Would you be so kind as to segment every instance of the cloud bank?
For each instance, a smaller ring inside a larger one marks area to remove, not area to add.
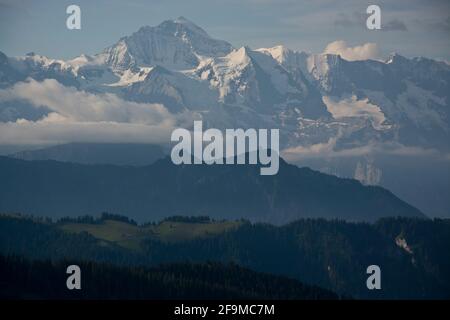
[[[385,116],[380,107],[374,104],[370,103],[368,99],[358,100],[356,96],[354,95],[350,97],[343,99],[337,99],[333,97],[324,96],[322,99],[328,110],[332,115],[335,119],[352,118],[361,118],[370,120],[374,128],[381,130],[385,128],[389,128],[390,126],[384,124],[385,120]]]
[[[420,147],[406,146],[397,142],[372,142],[365,145],[344,149],[340,149],[336,146],[341,135],[338,134],[338,136],[330,138],[327,142],[319,143],[307,146],[299,146],[287,148],[281,151],[281,154],[284,159],[289,162],[297,162],[305,159],[344,158],[358,157],[372,155],[389,155],[402,156],[425,157],[431,157],[448,161],[450,158],[449,154],[443,153],[435,149],[428,149]]]
[[[348,46],[346,42],[342,40],[338,40],[330,43],[325,47],[324,53],[329,54],[336,54],[340,55],[344,59],[349,61],[364,60],[371,59],[376,60],[380,58],[380,55],[378,47],[375,43],[366,43],[362,45],[353,47]]]
[[[49,79],[40,82],[30,79],[25,82],[21,82],[8,89],[0,90],[0,103],[8,105],[20,101],[25,101],[37,108],[44,106],[51,111],[45,116],[35,121],[24,119],[0,123],[0,144],[40,144],[74,142],[120,142],[163,143],[169,141],[171,131],[181,123],[188,120],[189,115],[172,115],[162,104],[137,103],[124,100],[112,93],[94,94],[64,86],[55,80]]]

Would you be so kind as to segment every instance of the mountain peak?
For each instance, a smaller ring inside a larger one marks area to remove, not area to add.
[[[183,16],[179,16],[179,17],[172,21],[176,22],[174,23],[187,24],[191,24],[196,25],[193,22]]]
[[[207,32],[193,22],[182,16],[181,16],[173,20],[168,20],[164,21],[156,27],[162,29],[160,30],[166,31],[173,34],[175,36],[188,38],[186,37],[198,36],[207,38],[211,38]]]
[[[276,46],[268,48],[260,48],[255,50],[255,51],[263,53],[269,55],[274,59],[278,61],[281,65],[287,58],[287,57],[292,51],[286,47],[282,45],[276,45]]]
[[[401,55],[396,52],[392,52],[388,57],[385,62],[387,64],[403,61],[406,61],[407,59],[407,58]]]
[[[240,64],[245,64],[249,63],[251,59],[250,56],[251,49],[247,46],[243,46],[243,47],[234,50],[228,55],[226,56],[228,57],[230,62],[235,65]]]
[[[161,65],[169,69],[181,70],[195,68],[199,62],[199,56],[210,57],[223,56],[231,52],[232,47],[228,42],[214,39],[207,34],[204,30],[184,17],[180,17],[173,20],[167,20],[154,27],[148,26],[143,27],[131,35],[123,38],[114,45],[106,49],[103,54],[105,58],[106,63],[119,70],[125,70],[134,67],[150,66]]]

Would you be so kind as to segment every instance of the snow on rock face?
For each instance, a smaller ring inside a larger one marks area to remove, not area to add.
[[[256,49],[255,51],[261,52],[269,55],[274,59],[278,61],[281,64],[286,61],[286,58],[290,50],[285,47],[281,45],[280,45],[270,48],[264,48]]]
[[[218,105],[218,92],[210,88],[208,82],[195,79],[184,73],[171,71],[159,66],[146,70],[143,75],[144,79],[140,79],[132,82],[129,82],[127,86],[123,87],[123,93],[127,99],[142,102],[150,102],[163,103],[171,112],[179,112],[184,110],[197,111],[197,110],[206,111],[213,109]]]
[[[410,254],[414,254],[413,253],[412,249],[408,246],[406,239],[400,236],[398,236],[397,238],[396,236],[395,242],[397,246],[403,249]]]
[[[234,104],[245,104],[247,99],[257,99],[258,93],[258,89],[255,82],[255,71],[252,65],[251,59],[248,53],[249,48],[243,47],[234,51],[223,57],[219,57],[205,60],[197,68],[196,73],[201,79],[209,81],[212,87],[219,89],[219,101]]]
[[[339,95],[345,91],[353,89],[347,74],[341,71],[342,70],[342,66],[349,62],[342,59],[339,55],[329,54],[311,54],[306,60],[306,70],[310,75],[312,80],[316,82],[321,90],[321,91],[330,95]]]
[[[225,56],[205,60],[201,62],[195,73],[200,79],[209,81],[212,87],[218,89],[220,94],[220,101],[225,103],[246,105],[256,107],[258,103],[263,106],[267,104],[267,101],[273,99],[273,106],[278,101],[288,101],[284,97],[293,96],[297,95],[303,97],[305,89],[303,84],[295,81],[291,75],[274,59],[270,56],[258,51],[254,51],[247,47],[241,47]]]
[[[270,48],[261,48],[254,51],[257,51],[266,54],[270,56],[289,71],[293,71],[300,70],[306,74],[307,74],[307,62],[309,55],[308,53],[291,50],[281,45]]]
[[[134,72],[129,69],[124,71],[121,76],[119,81],[110,84],[110,86],[129,86],[135,83],[144,81],[148,74],[152,71],[153,67],[144,67],[140,68]]]
[[[227,54],[232,50],[232,46],[228,43],[224,41],[211,38],[205,31],[185,18],[181,17],[175,20],[168,20],[155,27],[146,26],[141,28],[130,36],[122,38],[119,42],[105,50],[102,55],[106,64],[111,65],[114,69],[123,70],[135,67],[142,66],[160,65],[172,69],[180,70],[193,68],[197,66],[202,56],[214,57]]]
[[[417,126],[423,126],[428,128],[439,127],[445,131],[449,130],[448,123],[448,118],[442,117],[442,113],[448,112],[448,107],[444,98],[435,96],[432,92],[422,89],[409,81],[405,81],[406,85],[406,90],[397,97],[396,105],[401,113],[405,115]]]

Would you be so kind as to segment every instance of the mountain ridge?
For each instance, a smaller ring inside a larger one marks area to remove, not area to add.
[[[387,190],[380,187],[364,186],[356,180],[338,178],[305,168],[299,168],[280,159],[280,168],[278,174],[273,176],[260,176],[258,165],[174,165],[169,158],[161,159],[150,165],[143,167],[125,167],[109,165],[87,165],[59,162],[50,160],[42,161],[26,161],[4,157],[0,157],[0,177],[2,181],[0,188],[0,212],[25,212],[33,214],[50,214],[57,217],[79,215],[106,211],[113,212],[120,212],[138,221],[161,218],[176,215],[206,215],[220,219],[238,219],[243,218],[255,221],[264,221],[281,224],[303,217],[316,217],[345,219],[351,221],[373,221],[384,216],[410,216],[425,217],[422,212],[401,200]]]

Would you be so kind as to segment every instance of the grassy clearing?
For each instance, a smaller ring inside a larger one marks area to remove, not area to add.
[[[139,250],[141,241],[147,238],[151,238],[166,242],[175,242],[193,240],[191,239],[213,236],[238,228],[242,222],[229,221],[219,222],[197,223],[178,222],[164,221],[156,225],[138,226],[124,222],[112,220],[105,220],[97,224],[75,223],[66,223],[59,226],[64,231],[76,233],[86,232],[101,240],[112,242],[127,249]]]

